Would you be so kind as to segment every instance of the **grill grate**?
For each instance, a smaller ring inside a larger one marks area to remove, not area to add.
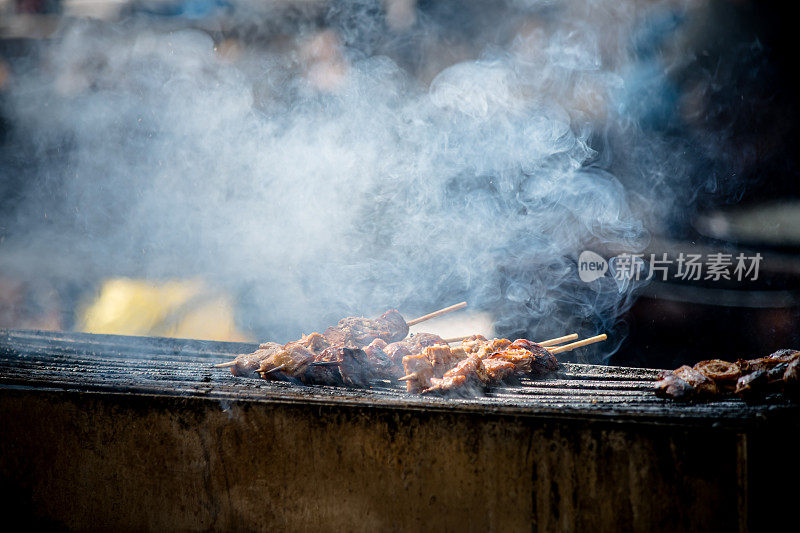
[[[564,363],[562,372],[540,380],[521,379],[518,384],[494,388],[481,397],[470,399],[423,397],[405,393],[402,385],[382,381],[368,390],[326,386],[308,386],[235,377],[226,369],[211,368],[213,364],[230,359],[235,354],[253,352],[256,344],[140,337],[12,330],[0,332],[0,387],[66,390],[78,392],[183,395],[230,400],[348,404],[407,409],[435,409],[563,418],[583,418],[685,425],[695,423],[734,427],[753,426],[770,419],[797,416],[798,404],[780,397],[770,398],[764,404],[747,404],[736,398],[705,404],[681,405],[655,397],[651,389],[658,370]]]

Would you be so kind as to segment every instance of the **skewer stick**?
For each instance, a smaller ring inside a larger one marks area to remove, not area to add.
[[[214,365],[215,368],[225,368],[234,366],[237,364],[237,360],[234,360],[230,361]]]
[[[579,334],[574,333],[569,335],[543,341],[538,343],[540,345],[544,347],[556,345],[565,342],[577,339]],[[444,342],[450,344],[462,341],[472,336],[466,336],[444,339]]]
[[[457,337],[451,338],[443,339],[445,343],[450,344],[462,341],[472,336],[473,335],[468,335],[466,336]]]
[[[264,375],[276,372],[286,368],[287,364],[283,364],[269,370],[263,371],[259,370],[258,372],[263,375]]]
[[[407,381],[413,379],[417,377],[417,373],[412,373],[398,378],[398,381]]]
[[[564,345],[548,350],[553,355],[564,352],[573,350],[584,346],[603,341],[607,339],[607,334],[601,334],[596,336],[592,337],[576,342]]]
[[[539,345],[544,347],[551,346],[574,340],[578,338],[577,332],[572,334],[540,342]]]
[[[467,306],[467,302],[460,302],[460,303],[450,306],[417,318],[406,322],[409,327],[410,326],[435,318],[451,312],[465,308]]]
[[[309,366],[338,366],[340,365],[340,361],[316,361],[310,363]]]

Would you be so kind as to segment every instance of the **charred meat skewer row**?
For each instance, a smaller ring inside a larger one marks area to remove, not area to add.
[[[703,400],[729,396],[734,393],[743,398],[748,399],[773,392],[800,392],[800,351],[784,349],[762,358],[738,361],[734,363],[717,359],[699,362],[693,366],[684,365],[675,370],[662,372],[655,385],[655,392],[657,396],[680,401]]]
[[[388,345],[382,344],[380,347],[392,360],[398,367],[402,367],[402,361],[404,356],[415,354],[420,354],[424,348],[430,347],[436,345],[445,345],[454,343],[454,339],[443,339],[436,335],[428,333],[418,333],[402,341],[398,341]],[[573,333],[569,335],[543,341],[538,345],[543,347],[548,346],[552,346],[564,341],[576,339],[578,335]],[[472,346],[481,339],[486,342],[485,337],[477,335],[458,337],[464,346],[464,341],[468,341],[465,346]],[[332,366],[337,364],[336,362],[320,361],[316,361],[311,365],[328,366]],[[447,351],[440,348],[438,351],[434,350],[431,357],[435,357],[435,353],[444,353]],[[463,359],[467,355],[462,355],[457,357],[456,361]],[[449,348],[456,351],[459,348]],[[447,363],[440,362],[439,365]],[[580,341],[584,343],[587,341]]]
[[[495,355],[479,365],[475,365],[479,370],[486,366],[489,375],[484,384],[499,382],[517,370],[530,374],[546,373],[558,367],[555,359],[543,348],[538,349],[540,356],[546,355],[552,358],[551,362],[541,361],[539,365],[531,365],[531,352],[537,344],[522,339],[513,344],[506,340],[487,341],[484,337],[473,336],[457,347],[449,347],[442,338],[434,334],[420,333],[408,339],[389,344],[381,339],[376,339],[363,349],[338,346],[329,346],[315,354],[309,347],[314,336],[305,337],[303,342],[290,343],[262,360],[257,371],[264,379],[276,381],[291,381],[312,385],[341,385],[364,387],[381,380],[389,381],[398,379],[403,373],[404,367],[400,364],[414,364],[409,361],[426,361],[430,369],[430,378],[441,381],[428,381],[425,388],[438,387],[430,392],[449,392],[465,384],[468,378],[463,376],[454,380],[455,375],[450,371],[471,354]],[[421,379],[416,377],[408,387],[412,392],[423,392],[415,386]]]
[[[375,339],[368,345],[362,348],[342,346],[329,346],[315,354],[302,345],[289,345],[283,350],[274,352],[261,361],[256,372],[268,380],[293,381],[306,384],[325,385],[342,385],[363,387],[380,380],[388,381],[397,379],[403,373],[401,364],[397,363],[389,354],[399,354],[411,349],[420,349],[424,346],[444,345],[444,341],[438,336],[431,334],[419,334],[407,340],[388,344],[383,339]]]
[[[462,302],[407,322],[397,310],[389,310],[375,320],[359,317],[347,317],[339,321],[338,325],[327,328],[323,334],[314,333],[294,342],[308,345],[307,338],[314,337],[314,345],[307,346],[316,353],[330,346],[364,347],[377,338],[389,343],[403,339],[408,335],[408,325],[419,323],[465,307],[467,302]],[[237,376],[254,377],[261,361],[287,346],[271,342],[261,344],[253,354],[243,354],[228,362],[214,365],[218,368],[231,367],[231,372]]]
[[[312,333],[312,334],[304,336],[299,340],[282,345],[272,342],[268,342],[260,344],[258,349],[253,353],[240,355],[235,358],[231,365],[226,364],[225,366],[230,366],[232,374],[236,376],[251,377],[257,377],[257,372],[264,360],[274,357],[285,352],[298,353],[303,353],[307,352],[315,356],[330,345],[330,344],[324,336],[318,333]]]
[[[427,394],[433,393],[470,392],[477,387],[484,387],[494,384],[498,384],[514,374],[522,374],[532,376],[540,376],[558,369],[558,362],[552,354],[541,345],[525,339],[519,339],[512,342],[506,339],[494,339],[490,341],[481,336],[474,336],[463,340],[460,347],[435,346],[424,348],[421,353],[407,356],[402,359],[406,375],[399,379],[406,381],[408,392]]]
[[[519,340],[514,343],[501,339],[490,341],[478,336],[470,337],[458,347],[450,347],[437,335],[420,333],[408,339],[389,344],[381,339],[376,339],[363,349],[339,346],[329,346],[315,354],[310,347],[320,335],[304,337],[303,342],[290,343],[262,360],[257,371],[265,380],[290,381],[312,385],[341,385],[365,387],[378,381],[393,381],[403,374],[401,363],[415,360],[428,362],[431,380],[426,383],[427,392],[448,393],[454,391],[464,394],[468,389],[466,385],[476,383],[469,372],[478,371],[482,386],[498,383],[518,370],[533,376],[553,370],[558,366],[547,350],[529,341]],[[490,356],[480,363],[457,366],[471,355]],[[539,352],[540,359],[549,357],[551,361],[541,360],[538,365],[531,363],[531,351]],[[422,393],[411,383],[408,390]]]
[[[513,342],[506,339],[495,339],[490,341],[481,336],[473,336],[464,339],[458,348],[451,350],[451,357],[459,361],[475,355],[482,360],[490,373],[492,382],[497,382],[514,373],[520,373],[535,376],[543,375],[557,369],[559,364],[553,355],[605,340],[607,336],[602,334],[579,341],[551,348],[525,339],[519,339]],[[432,381],[436,379],[442,379],[446,377],[441,369],[448,368],[441,348],[427,348],[420,354],[403,358],[403,364],[407,374],[400,379],[407,382],[408,392],[447,391],[461,386],[462,380],[454,380],[451,384]],[[464,386],[475,383],[475,379],[471,378],[463,382]],[[475,366],[466,365],[457,372],[463,372]],[[543,342],[549,345],[558,339]],[[510,363],[513,369],[505,365],[500,363]],[[480,370],[479,364],[476,371]]]
[[[480,382],[484,386],[500,382],[515,372],[523,372],[533,376],[557,369],[557,362],[545,348],[526,340],[510,341],[502,339],[490,341],[480,336],[472,336],[462,341],[461,346],[451,347],[439,336],[427,333],[419,333],[407,339],[390,343],[378,338],[363,348],[329,345],[325,337],[317,332],[282,346],[275,343],[264,343],[259,349],[262,357],[254,362],[258,364],[254,373],[267,380],[288,381],[312,385],[340,385],[364,387],[381,380],[390,381],[398,379],[404,372],[403,364],[409,357],[426,360],[430,368],[430,379],[425,385],[425,393],[448,393],[454,391],[464,394],[470,385]],[[481,362],[460,364],[472,356]],[[532,358],[532,351],[539,354],[538,365]],[[412,382],[408,390],[420,392]]]

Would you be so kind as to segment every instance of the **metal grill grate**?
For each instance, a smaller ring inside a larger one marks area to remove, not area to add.
[[[0,333],[0,387],[52,389],[88,392],[182,395],[230,400],[366,405],[407,409],[430,409],[563,418],[589,418],[674,424],[711,423],[716,426],[739,427],[756,425],[770,418],[796,416],[799,405],[782,398],[770,398],[768,403],[753,405],[734,398],[706,404],[681,405],[657,398],[651,391],[657,370],[564,363],[561,373],[538,380],[523,379],[517,384],[493,388],[482,397],[471,399],[423,397],[406,393],[402,385],[383,381],[368,389],[301,385],[235,377],[226,369],[214,369],[213,364],[230,359],[232,355],[254,351],[256,344],[73,333],[58,333],[15,330]]]

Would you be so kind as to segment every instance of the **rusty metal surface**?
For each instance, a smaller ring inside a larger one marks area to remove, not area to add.
[[[771,420],[795,419],[800,411],[798,404],[779,397],[762,404],[747,404],[736,398],[704,404],[681,405],[655,397],[652,391],[656,370],[591,365],[565,364],[561,373],[539,380],[522,379],[518,385],[496,387],[480,398],[468,399],[425,397],[405,393],[402,385],[388,382],[377,383],[371,389],[350,389],[342,387],[308,386],[235,377],[226,369],[216,369],[211,365],[256,349],[254,344],[70,333],[49,333],[22,331],[0,332],[0,387],[28,387],[84,391],[190,396],[285,403],[305,403],[387,407],[408,410],[438,410],[563,418],[572,418],[683,425],[694,424],[745,428],[763,424]]]
[[[153,530],[426,531],[639,531],[736,530],[739,519],[736,434],[707,428],[678,429],[666,426],[646,425],[634,431],[619,425],[442,411],[403,411],[391,408],[301,404],[287,405],[181,397],[0,389],[0,432],[3,436],[0,480],[15,491],[1,501],[9,513],[22,514],[40,524],[78,530]]]

